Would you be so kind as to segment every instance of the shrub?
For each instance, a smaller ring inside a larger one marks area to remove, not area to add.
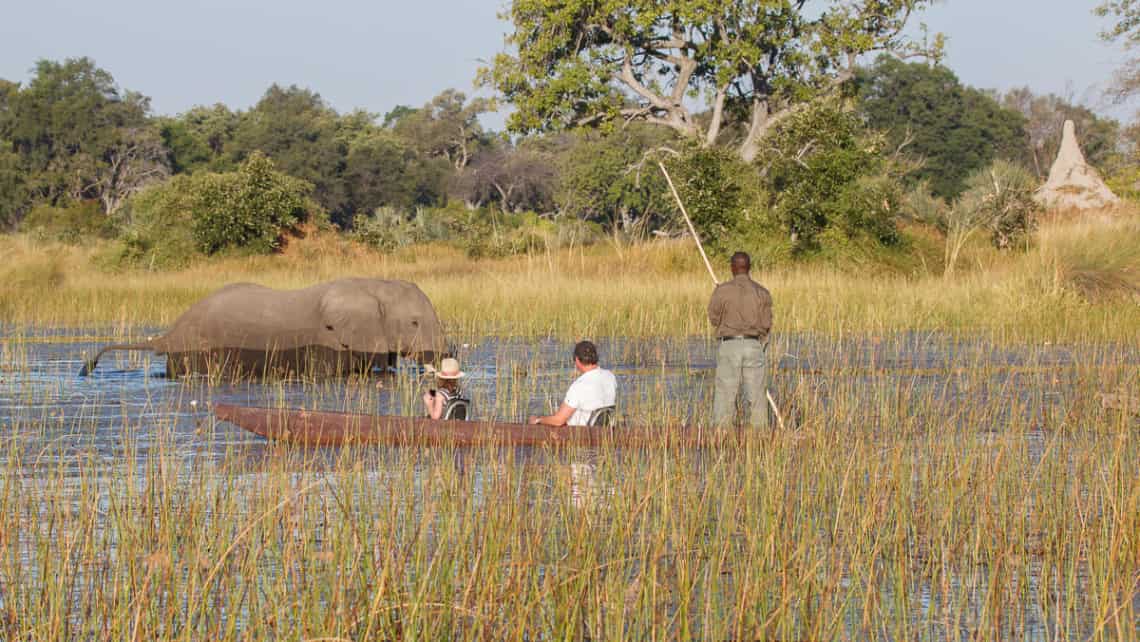
[[[223,174],[197,174],[199,192],[195,196],[192,227],[193,236],[199,250],[206,254],[213,254],[226,249],[238,249],[254,253],[268,253],[279,249],[284,233],[308,218],[308,213],[319,208],[308,198],[313,189],[312,184],[286,175],[275,170],[271,159],[256,151],[235,172]]]
[[[817,105],[793,116],[768,137],[763,158],[766,190],[771,195],[769,205],[798,253],[820,250],[823,238],[838,239],[833,235],[823,236],[824,232],[834,227],[844,233],[849,240],[864,239],[883,244],[896,243],[899,238],[894,219],[901,200],[901,188],[892,165],[882,154],[883,136],[865,130],[857,116],[830,105]]]
[[[200,180],[195,176],[183,174],[135,194],[122,209],[122,216],[126,222],[119,240],[120,244],[103,262],[112,268],[118,262],[163,269],[183,267],[200,254],[192,232],[192,224]]]
[[[72,244],[80,244],[98,239],[112,238],[117,229],[112,219],[106,215],[97,201],[80,201],[60,207],[43,205],[33,208],[23,220],[21,228],[40,240],[49,240]]]

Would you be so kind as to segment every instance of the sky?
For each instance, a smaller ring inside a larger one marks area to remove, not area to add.
[[[0,77],[23,83],[37,60],[87,56],[113,75],[120,86],[150,96],[156,114],[176,114],[198,104],[222,103],[239,110],[253,105],[271,83],[295,84],[315,91],[341,112],[359,108],[382,115],[398,104],[421,105],[448,86],[472,93],[476,68],[500,50],[508,25],[497,18],[507,0],[184,0],[176,3],[168,0],[6,0],[0,19]],[[1101,95],[1116,68],[1128,57],[1120,48],[1100,42],[1097,34],[1107,24],[1090,13],[1097,0],[944,0],[916,18],[949,38],[947,64],[968,85],[1002,90],[1027,85],[1038,93],[1054,92],[1079,101],[1104,114],[1130,120],[1134,107],[1110,105]],[[489,125],[501,125],[501,118],[491,117]]]

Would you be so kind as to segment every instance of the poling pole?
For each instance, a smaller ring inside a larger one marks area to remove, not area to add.
[[[701,255],[715,287],[720,284],[708,258],[698,234],[691,220],[675,187],[670,175],[662,162],[658,161],[658,166],[666,179],[667,183]],[[775,415],[780,429],[784,431],[784,422],[777,406],[769,390],[765,389],[765,393],[767,400]]]

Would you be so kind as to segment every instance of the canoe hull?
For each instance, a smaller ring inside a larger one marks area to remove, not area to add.
[[[452,446],[593,446],[698,447],[736,442],[737,432],[694,428],[648,429],[644,428],[556,427],[485,421],[444,421],[425,418],[357,414],[296,409],[255,407],[216,403],[212,411],[219,420],[228,422],[273,441],[302,446],[339,446],[362,445],[415,446],[447,445]]]

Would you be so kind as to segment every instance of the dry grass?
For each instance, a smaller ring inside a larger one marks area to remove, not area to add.
[[[474,261],[446,247],[417,247],[390,255],[372,253],[339,239],[316,236],[296,243],[280,256],[221,259],[175,272],[103,272],[91,266],[98,251],[37,245],[21,237],[0,238],[0,252],[9,258],[0,275],[7,287],[0,294],[0,312],[8,324],[118,326],[167,325],[192,303],[227,282],[252,281],[279,288],[297,288],[339,276],[360,275],[416,281],[433,300],[453,334],[463,337],[503,334],[527,336],[687,336],[706,333],[705,306],[712,286],[690,242],[680,241],[629,247],[606,245],[512,258]],[[991,334],[1017,341],[1125,339],[1140,322],[1140,309],[1126,297],[1102,294],[1134,291],[1136,284],[1136,217],[1120,216],[1097,222],[1062,222],[1045,225],[1032,250],[1001,254],[981,250],[966,254],[961,275],[947,282],[935,266],[919,275],[866,274],[817,266],[758,269],[755,274],[775,295],[778,328],[784,332],[817,332],[833,336],[854,332],[879,333],[898,330],[932,330]]]

